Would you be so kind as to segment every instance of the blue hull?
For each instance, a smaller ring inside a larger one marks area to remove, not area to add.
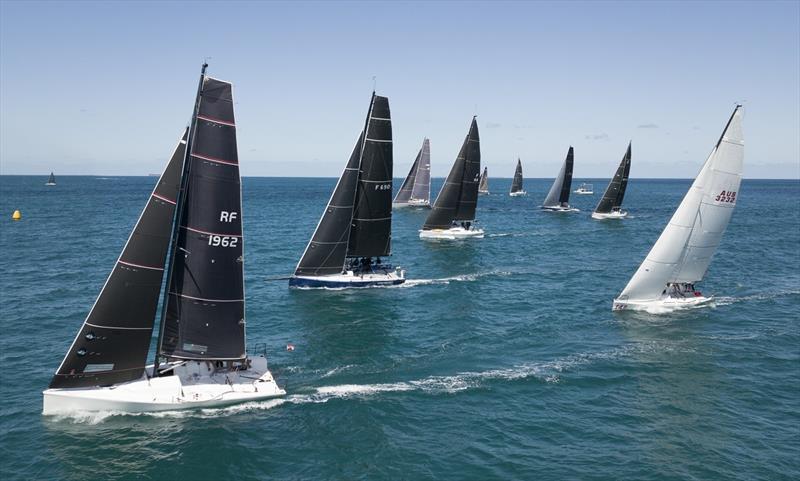
[[[289,286],[299,288],[327,288],[331,289],[350,288],[386,287],[385,286],[399,285],[405,282],[405,279],[396,279],[384,281],[347,282],[335,281],[328,281],[320,279],[313,279],[298,277],[291,277],[289,280]]]

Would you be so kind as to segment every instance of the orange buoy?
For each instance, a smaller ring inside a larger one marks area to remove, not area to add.
[[[19,210],[15,210],[12,215],[12,220],[16,221],[21,220],[21,214]]]

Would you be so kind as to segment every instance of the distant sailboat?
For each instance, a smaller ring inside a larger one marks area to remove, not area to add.
[[[627,150],[614,176],[608,185],[604,194],[592,215],[593,219],[617,219],[627,217],[627,212],[622,210],[621,206],[625,193],[628,181],[631,161],[631,144],[629,143]]]
[[[381,258],[391,256],[391,224],[393,151],[391,122],[388,98],[377,95],[373,92],[364,128],[313,234],[289,282],[290,287],[329,288],[367,287],[401,284],[405,282],[404,271],[382,262]]]
[[[574,151],[572,146],[570,146],[564,162],[541,208],[549,211],[572,212],[577,212],[579,209],[572,208],[569,204],[569,199],[573,169],[574,157]]]
[[[55,177],[53,172],[51,172],[48,181],[44,184],[47,186],[55,186],[56,184]]]
[[[489,195],[489,187],[488,180],[489,182],[488,173],[488,167],[485,167],[483,173],[481,174],[478,189],[478,194],[483,195]]]
[[[695,284],[703,279],[735,207],[743,170],[744,144],[742,130],[742,106],[737,105],[717,143],[665,229],[623,291],[613,302],[613,310],[648,310],[663,311],[699,305],[712,300],[695,289]]]
[[[245,313],[240,180],[231,84],[206,76],[204,63],[190,126],[181,138],[105,284],[44,395],[43,414],[55,414],[82,411],[146,412],[217,406],[284,395],[269,372],[265,354],[247,356],[245,345]],[[145,366],[160,296],[165,267],[168,273],[161,313],[160,331],[154,365]]]
[[[587,183],[581,183],[579,187],[574,191],[575,194],[584,195],[593,195],[593,184]]]
[[[474,237],[479,238],[484,237],[484,231],[474,227],[475,216],[478,194],[478,186],[480,179],[480,144],[478,128],[476,118],[473,118],[469,132],[454,163],[419,234],[421,239],[437,239],[450,240]]]
[[[523,177],[521,161],[518,157],[518,161],[510,190],[509,195],[513,197],[518,196],[523,196],[527,194],[523,188]]]
[[[425,138],[422,146],[408,174],[393,202],[393,207],[419,207],[430,208],[430,146],[429,139]]]

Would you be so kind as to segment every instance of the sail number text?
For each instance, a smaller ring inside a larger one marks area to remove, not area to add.
[[[390,190],[392,189],[392,185],[391,183],[387,183],[385,184],[376,184],[374,190]]]
[[[723,190],[720,194],[716,196],[715,201],[723,203],[735,203],[736,197],[736,191],[725,191]]]
[[[238,243],[239,238],[231,236],[209,235],[208,245],[218,247],[216,246],[227,247],[236,247]]]

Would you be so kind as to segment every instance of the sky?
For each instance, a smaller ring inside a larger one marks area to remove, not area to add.
[[[745,104],[745,178],[800,178],[800,1],[720,2],[212,2],[45,2],[0,0],[0,174],[144,175],[161,171],[192,111],[201,63],[209,56],[209,75],[233,82],[241,173],[246,176],[339,176],[363,126],[373,86],[390,100],[393,124],[395,177],[405,176],[425,136],[431,139],[432,175],[446,176],[475,114],[478,118],[483,162],[493,177],[512,177],[517,157],[522,159],[526,177],[554,178],[570,144],[575,148],[575,178],[609,178],[632,140],[632,178],[692,178],[706,159],[737,102]]]

